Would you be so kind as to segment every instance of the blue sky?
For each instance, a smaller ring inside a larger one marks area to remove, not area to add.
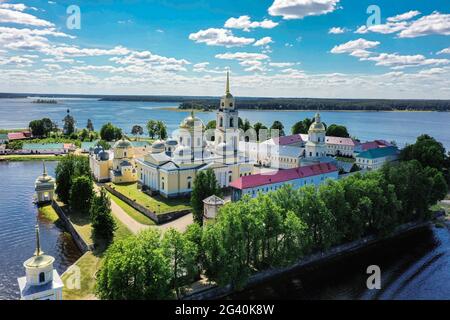
[[[376,98],[450,98],[450,18],[448,0],[411,1],[349,0],[290,0],[190,1],[186,0],[122,1],[0,1],[0,91],[17,92],[125,94],[149,94],[217,95],[222,93],[225,71],[231,69],[235,95],[266,96]],[[80,29],[67,28],[67,7],[77,5],[80,10]],[[380,25],[367,25],[367,7],[376,4],[380,10]]]

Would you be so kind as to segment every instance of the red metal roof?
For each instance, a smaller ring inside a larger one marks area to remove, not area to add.
[[[351,146],[355,146],[355,142],[350,138],[346,138],[330,136],[327,136],[326,139],[326,143],[330,144],[345,145]]]
[[[29,132],[11,132],[13,133],[8,133],[8,139],[11,140],[20,140],[27,139],[31,137],[31,133]]]
[[[315,176],[328,173],[338,171],[337,167],[335,165],[328,163],[321,163],[318,164],[290,169],[283,170],[279,170],[276,174],[261,174],[246,176],[242,177],[237,180],[233,181],[230,185],[232,187],[240,190],[278,183],[286,182],[292,180],[308,177]]]
[[[384,140],[375,140],[373,141],[362,143],[359,145],[362,150],[365,151],[372,149],[376,149],[379,148],[392,146],[390,143]]]
[[[288,145],[300,142],[303,142],[301,135],[297,134],[296,135],[284,136],[277,138],[275,138],[273,139],[275,144],[282,145]]]

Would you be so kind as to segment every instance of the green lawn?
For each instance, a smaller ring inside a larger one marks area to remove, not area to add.
[[[56,212],[51,205],[47,205],[43,206],[40,206],[38,210],[41,217],[43,217],[49,221],[53,223],[56,223],[59,219],[59,217]]]
[[[74,264],[80,268],[81,278],[80,282],[81,288],[78,290],[74,289],[70,290],[66,285],[63,289],[63,300],[89,300],[96,299],[95,294],[96,273],[101,265],[102,259],[107,246],[103,245],[99,245],[97,249],[94,252],[88,251]],[[117,224],[117,229],[114,236],[114,241],[116,241],[125,238],[133,234],[121,222],[114,217]],[[62,278],[63,282],[67,281],[69,274],[65,274]]]
[[[336,160],[344,162],[353,163],[355,162],[355,159],[353,158],[340,157],[336,157]]]
[[[158,196],[151,197],[138,189],[136,182],[131,184],[108,184],[113,188],[121,193],[130,199],[158,214],[161,214],[176,211],[186,210],[186,209],[190,210],[191,208],[190,204],[188,199],[168,199]]]
[[[54,155],[6,155],[4,156],[0,156],[0,160],[5,160],[18,162],[31,161],[43,160],[48,161],[56,161],[60,159],[63,155],[56,156]]]
[[[113,201],[120,207],[132,218],[138,222],[145,225],[155,225],[155,222],[146,216],[115,196],[113,194],[109,193],[109,197],[110,196],[112,201]]]

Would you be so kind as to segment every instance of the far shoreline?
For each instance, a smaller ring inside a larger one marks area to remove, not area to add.
[[[371,110],[340,110],[324,109],[316,110],[318,109],[305,110],[285,109],[287,110],[269,109],[258,109],[238,108],[239,111],[254,112],[319,112],[343,112],[341,113],[350,112],[370,112],[374,113],[389,112],[394,112],[415,113],[422,112],[426,113],[437,112],[435,113],[442,112],[450,112],[450,110],[439,111],[431,110]],[[177,112],[184,112],[188,113],[192,111],[196,113],[213,113],[217,111],[213,110],[209,111],[204,110],[190,109],[182,109],[175,107],[156,107],[156,109],[164,111]]]

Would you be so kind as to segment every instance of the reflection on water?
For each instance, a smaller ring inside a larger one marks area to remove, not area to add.
[[[23,262],[34,254],[35,246],[35,236],[34,227],[37,221],[40,227],[41,246],[45,253],[55,257],[55,267],[60,274],[64,271],[80,257],[80,253],[70,235],[61,228],[40,216],[37,209],[33,204],[34,184],[35,178],[41,174],[42,166],[40,162],[0,163],[0,250],[1,254],[0,265],[0,299],[15,299],[19,298],[17,278],[24,275]],[[54,175],[55,163],[46,163],[49,174]]]
[[[450,231],[445,228],[425,228],[416,233],[399,239],[387,241],[379,245],[369,248],[363,252],[350,256],[338,261],[333,261],[324,265],[305,268],[277,278],[234,295],[228,298],[235,299],[361,299],[367,300],[378,299],[388,300],[393,299],[450,299]],[[367,275],[366,270],[369,265],[377,265],[381,268],[382,276],[382,290],[368,290],[366,286]]]

